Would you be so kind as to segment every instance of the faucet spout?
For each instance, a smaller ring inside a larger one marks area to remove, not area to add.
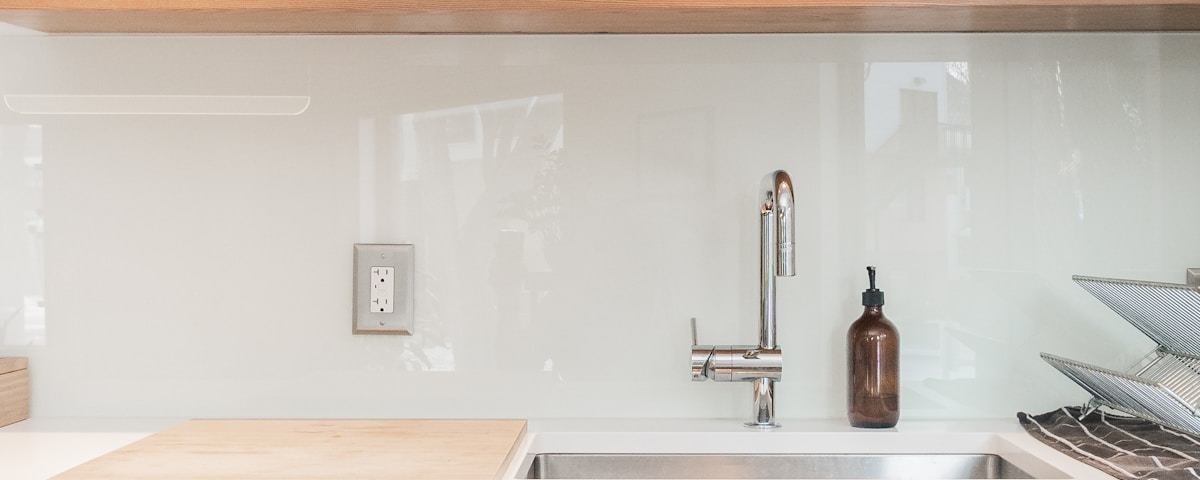
[[[767,175],[760,190],[761,219],[760,226],[761,245],[760,254],[760,337],[759,348],[777,351],[776,334],[776,298],[775,277],[780,276],[795,276],[794,205],[793,185],[788,173],[781,169]],[[764,377],[754,380],[754,420],[745,425],[756,428],[774,428],[779,426],[775,420],[774,397],[774,384],[779,378]]]
[[[760,234],[761,239],[760,260],[760,348],[771,349],[776,348],[776,309],[775,276],[795,276],[794,235],[794,199],[792,182],[788,173],[782,170],[776,170],[764,178],[760,194],[761,217]]]

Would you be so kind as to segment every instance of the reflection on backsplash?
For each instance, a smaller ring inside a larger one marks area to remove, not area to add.
[[[697,317],[701,342],[754,343],[758,307],[757,185],[768,171],[786,168],[795,182],[797,276],[778,281],[779,343],[789,351],[776,395],[782,418],[843,416],[846,327],[859,315],[863,265],[879,265],[889,316],[901,329],[902,418],[1003,417],[1083,402],[1086,395],[1037,358],[1042,350],[1104,366],[1123,367],[1147,350],[1150,342],[1070,282],[1072,273],[1176,282],[1184,267],[1200,265],[1191,191],[1200,175],[1200,35],[1097,34],[1093,35],[894,35],[335,37],[5,38],[0,59],[19,67],[0,73],[0,92],[290,96],[302,75],[312,106],[298,117],[26,116],[0,111],[6,125],[42,124],[46,161],[46,291],[51,292],[52,341],[41,349],[0,349],[33,355],[38,374],[33,397],[39,415],[343,417],[744,417],[749,407],[744,385],[693,385],[685,372],[689,317]],[[356,241],[416,244],[416,323],[413,337],[349,335],[351,253]],[[0,309],[21,296],[27,292],[0,282]],[[28,241],[28,230],[6,223],[0,234]],[[2,246],[3,262],[18,247]]]
[[[419,291],[416,300],[416,336],[405,342],[403,357],[406,371],[455,371],[456,363],[453,334],[442,316],[437,293],[445,289],[458,290],[457,296],[480,295],[478,304],[463,311],[465,315],[497,318],[495,342],[510,341],[508,337],[537,338],[547,326],[545,313],[552,288],[551,277],[556,265],[566,261],[559,254],[563,237],[561,189],[557,181],[566,158],[563,148],[563,94],[553,94],[360,120],[359,162],[360,236],[370,242],[414,242],[421,246]],[[554,363],[544,345],[523,351],[520,357],[478,358],[478,362],[497,362],[507,368],[549,370]],[[425,193],[444,192],[444,196]]]
[[[877,245],[879,258],[902,258],[912,262],[905,270],[921,272],[921,282],[944,290],[970,278],[972,267],[961,257],[971,235],[969,166],[972,158],[971,68],[968,62],[922,63],[867,63],[864,68],[864,174],[868,180],[865,193],[870,210],[879,214],[864,217],[866,230],[888,235]],[[906,405],[934,411],[964,411],[980,401],[959,394],[973,392],[980,357],[995,353],[987,336],[971,335],[973,319],[934,309],[909,320],[904,331],[903,385],[907,391]],[[950,388],[961,383],[965,388]]]
[[[1161,164],[1148,160],[1147,102],[1157,102],[1156,73],[1114,62],[1080,64],[1057,61],[1024,65],[959,62],[935,63],[867,63],[864,91],[864,193],[869,211],[863,230],[879,237],[876,254],[903,272],[935,300],[907,323],[907,330],[920,332],[906,337],[904,380],[912,410],[927,412],[964,412],[996,402],[989,386],[1012,371],[1012,342],[1028,332],[1021,324],[1036,324],[1043,314],[1020,306],[996,306],[999,299],[978,295],[994,287],[999,276],[1022,283],[1061,279],[1104,262],[1082,247],[1099,238],[1135,246],[1139,240],[1118,241],[1117,237],[1165,230],[1156,211],[1161,204]],[[1158,265],[1153,248],[1106,259],[1126,258],[1133,265]],[[1087,238],[1086,231],[1103,232],[1103,237]],[[1133,207],[1113,210],[1114,201]],[[1008,97],[1015,89],[1029,98]]]
[[[0,311],[0,346],[35,346],[45,344],[45,309],[43,303],[44,269],[44,223],[42,203],[43,189],[42,144],[42,129],[40,125],[0,125],[0,273]]]

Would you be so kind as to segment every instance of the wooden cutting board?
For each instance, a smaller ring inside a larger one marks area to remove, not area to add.
[[[525,420],[191,420],[155,434],[61,474],[56,479],[372,479],[493,479],[499,476],[507,458],[513,454],[526,429]]]
[[[0,359],[0,427],[27,419],[30,412],[30,387],[28,365],[28,360],[24,357],[8,357]]]

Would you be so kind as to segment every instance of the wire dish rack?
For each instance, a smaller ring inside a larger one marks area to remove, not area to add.
[[[1177,284],[1078,276],[1071,277],[1074,281],[1157,343],[1159,347],[1124,372],[1103,368],[1045,353],[1040,357],[1093,395],[1082,415],[1087,415],[1101,405],[1200,436],[1200,281],[1197,274],[1200,269],[1188,269],[1188,284]]]

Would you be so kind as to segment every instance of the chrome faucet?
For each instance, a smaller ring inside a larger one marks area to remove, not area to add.
[[[774,383],[782,380],[782,352],[776,341],[776,310],[775,277],[795,275],[793,192],[791,179],[785,171],[779,170],[766,176],[759,191],[760,217],[760,312],[759,325],[760,339],[758,345],[697,345],[695,318],[691,319],[692,337],[692,381],[753,381],[753,420],[746,423],[746,427],[767,429],[778,427],[775,417],[774,400]]]

